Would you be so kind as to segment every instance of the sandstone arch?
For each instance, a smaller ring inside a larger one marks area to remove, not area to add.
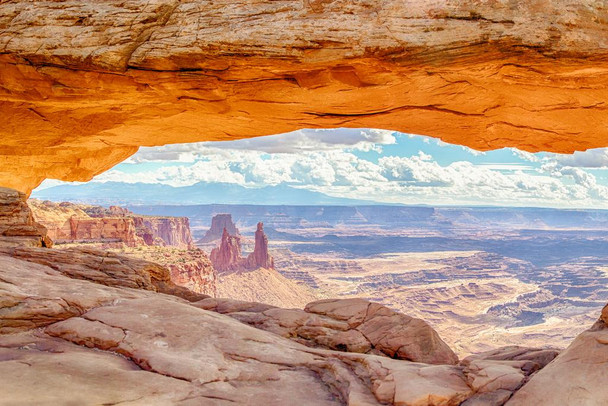
[[[608,145],[608,9],[602,2],[559,0],[493,1],[449,0],[406,1],[396,0],[350,2],[343,0],[266,1],[108,0],[93,3],[71,0],[62,2],[14,0],[0,3],[0,163],[0,185],[28,192],[44,179],[86,180],[128,157],[143,145],[230,139],[280,133],[300,128],[373,127],[430,135],[482,150],[513,146],[530,151],[567,152]]]

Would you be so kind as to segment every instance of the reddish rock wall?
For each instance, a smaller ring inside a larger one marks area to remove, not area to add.
[[[122,242],[131,247],[143,245],[173,246],[182,249],[192,248],[193,244],[188,217],[154,217],[136,216],[125,208],[114,206],[108,207],[79,205],[67,202],[62,203],[42,202],[34,199],[30,202],[37,220],[48,228],[50,237],[59,243],[74,242]]]
[[[256,229],[254,251],[245,258],[241,257],[241,241],[239,236],[231,236],[225,228],[223,231],[222,238],[219,247],[212,249],[210,257],[211,261],[215,269],[222,272],[231,271],[235,271],[254,270],[260,268],[265,268],[270,269],[274,268],[274,263],[273,259],[268,252],[268,240],[263,230],[263,223],[259,222]]]

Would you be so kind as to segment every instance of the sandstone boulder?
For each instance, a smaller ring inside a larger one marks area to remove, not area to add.
[[[12,189],[4,188],[0,187],[0,246],[17,246],[52,247],[52,240],[47,237],[47,232],[46,228],[35,221],[31,211],[27,204],[25,194]]]
[[[171,280],[170,271],[166,268],[152,262],[91,248],[48,249],[27,247],[18,247],[16,248],[0,248],[0,252],[21,260],[46,265],[71,278],[87,280],[104,285],[154,291],[182,297],[188,300],[200,300],[209,296],[198,294],[175,284]]]
[[[195,393],[239,404],[260,405],[278,404],[321,405],[353,404],[362,405],[376,405],[388,403],[399,405],[457,405],[472,394],[461,371],[457,367],[444,365],[431,366],[369,355],[344,353],[309,348],[267,332],[252,328],[228,317],[202,310],[186,304],[150,298],[127,300],[92,310],[80,316],[46,327],[47,334],[84,346],[119,353],[142,369],[191,384],[198,389]]]
[[[570,346],[539,372],[507,402],[507,406],[523,406],[539,404],[550,406],[571,405],[599,406],[608,404],[608,373],[606,367],[608,363],[608,327],[603,320],[606,308],[604,308],[601,319],[590,329],[577,336]]]
[[[509,346],[486,352],[469,356],[461,361],[469,385],[476,394],[464,402],[462,406],[501,406],[520,388],[524,385],[533,374],[543,368],[559,354],[559,350],[551,349],[526,348],[515,346]]]
[[[309,346],[349,352],[377,354],[393,358],[433,364],[456,364],[459,360],[452,350],[445,344],[434,330],[424,321],[398,313],[376,303],[371,303],[362,299],[345,299],[325,300],[309,303],[304,310],[288,309],[261,306],[254,303],[240,302],[227,299],[206,299],[193,304],[198,307],[223,313],[255,327],[266,330]]]

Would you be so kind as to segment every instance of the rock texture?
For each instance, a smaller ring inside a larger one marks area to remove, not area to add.
[[[229,235],[238,236],[239,232],[234,223],[231,214],[218,214],[213,216],[211,225],[209,230],[205,234],[198,242],[202,244],[212,242],[222,238],[224,228],[228,233]]]
[[[212,249],[210,255],[210,259],[214,267],[217,271],[224,272],[243,270],[244,266],[244,260],[241,255],[241,246],[240,237],[236,236],[231,236],[225,228],[223,232],[219,247]]]
[[[109,252],[90,248],[51,249],[24,247],[0,248],[0,253],[29,262],[46,265],[63,274],[72,278],[87,280],[108,286],[116,286],[160,292],[182,297],[188,300],[199,300],[209,296],[195,293],[185,288],[176,285],[172,282],[169,270],[155,263],[131,257],[117,255]]]
[[[0,255],[0,386],[5,404],[112,404],[123,403],[153,405],[171,404],[246,405],[294,404],[303,405],[455,405],[475,400],[488,393],[497,398],[496,393],[516,386],[517,379],[547,362],[552,357],[544,351],[511,348],[477,356],[469,360],[466,366],[426,364],[393,359],[388,357],[308,347],[270,332],[254,328],[224,315],[198,308],[202,302],[189,303],[179,298],[151,291],[118,286],[104,286],[89,280],[75,279],[47,266]],[[316,315],[338,324],[355,322],[363,313],[353,318],[348,306],[340,306],[341,301],[310,304],[321,313]],[[290,311],[256,303],[216,301],[216,311],[234,313],[247,312]]]
[[[47,229],[43,226],[35,221],[31,211],[26,201],[26,196],[22,193],[15,190],[0,187],[0,247],[5,246],[17,246],[24,245],[36,247],[51,247],[53,243],[51,239],[47,236]]]
[[[127,209],[117,206],[106,208],[99,206],[80,205],[67,202],[57,203],[33,199],[29,200],[35,219],[47,228],[49,236],[57,243],[86,242],[121,242],[130,247],[145,245],[152,246],[171,246],[186,249],[194,247],[189,224],[189,219],[185,217],[166,217],[138,216]]]
[[[136,229],[136,234],[142,238],[147,245],[166,245],[185,249],[194,247],[188,217],[154,217],[132,216]]]
[[[226,314],[252,326],[292,339],[306,345],[350,352],[378,354],[393,358],[433,364],[456,364],[459,359],[428,324],[422,320],[395,312],[381,305],[360,299],[331,299],[309,303],[304,310],[283,309],[257,303],[235,301],[227,299],[216,299],[210,298],[195,304],[196,306]]]
[[[254,250],[245,259],[241,255],[241,241],[240,236],[234,235],[230,235],[226,228],[224,228],[219,247],[212,249],[210,256],[211,261],[215,269],[222,272],[229,272],[250,270],[254,270],[259,268],[274,269],[274,259],[269,255],[268,248],[268,240],[263,230],[263,223],[259,222],[255,234],[255,241]]]
[[[0,248],[0,390],[3,404],[114,404],[123,403],[153,405],[171,404],[248,405],[288,404],[309,405],[458,405],[466,401],[500,403],[532,373],[546,364],[554,355],[546,350],[505,349],[473,357],[461,365],[456,365],[456,356],[426,323],[363,300],[327,300],[310,303],[303,311],[276,308],[267,305],[209,298],[171,284],[167,268],[150,262],[92,249],[55,249],[7,245]],[[13,215],[23,218],[25,204]]]
[[[607,146],[608,11],[602,1],[541,0],[480,2],[469,0],[431,1],[305,1],[201,2],[193,0],[107,1],[102,3],[11,0],[0,3],[0,112],[5,119],[1,132],[3,163],[0,184],[28,192],[44,179],[87,180],[134,153],[138,146],[209,140],[224,140],[280,133],[302,128],[373,127],[429,135],[482,150],[504,147],[561,152]]]
[[[270,269],[274,269],[274,259],[269,255],[268,248],[268,239],[264,232],[262,222],[258,222],[255,234],[255,240],[254,251],[247,256],[245,268],[252,269],[263,268]]]
[[[606,369],[608,361],[608,327],[606,323],[608,312],[606,306],[599,321],[590,329],[579,335],[566,350],[561,353],[552,363],[533,377],[519,392],[515,394],[507,404],[509,406],[525,406],[533,404],[554,405],[577,405],[600,406],[608,403],[608,388],[605,383],[608,376]]]
[[[116,249],[117,253],[144,259],[151,262],[157,263],[169,269],[172,281],[176,284],[184,287],[194,292],[208,295],[216,297],[218,293],[218,275],[216,271],[213,267],[207,255],[202,250],[196,249],[183,250],[169,247],[137,247],[136,249],[122,248]]]

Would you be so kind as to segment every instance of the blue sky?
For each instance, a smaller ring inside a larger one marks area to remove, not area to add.
[[[141,148],[137,154],[103,174],[97,176],[93,182],[116,181],[134,183],[161,183],[176,186],[187,186],[199,182],[218,182],[235,183],[247,187],[283,184],[322,192],[328,195],[393,203],[442,205],[480,205],[597,208],[608,209],[608,149],[598,149],[567,155],[546,153],[532,154],[509,148],[483,153],[432,138],[374,129],[336,129],[332,130],[300,130],[293,133],[227,142],[209,142]],[[46,181],[40,188],[56,185],[58,181]]]

